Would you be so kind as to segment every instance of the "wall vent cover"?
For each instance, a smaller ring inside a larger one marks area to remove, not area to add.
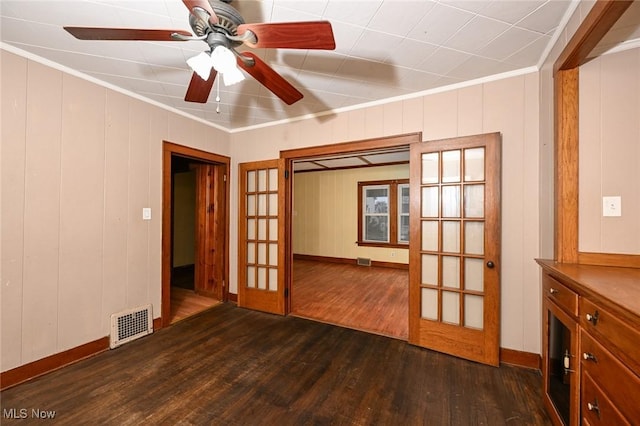
[[[358,257],[357,260],[357,265],[364,266],[371,266],[371,259]]]
[[[152,305],[148,305],[116,313],[111,315],[111,325],[110,348],[113,349],[123,344],[152,333],[153,331],[153,324]]]

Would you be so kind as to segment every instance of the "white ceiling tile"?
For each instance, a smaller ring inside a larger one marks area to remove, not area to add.
[[[561,0],[560,0],[546,2],[539,8],[516,24],[520,27],[545,34],[556,28],[563,15],[566,11],[571,1]]]
[[[312,15],[316,16],[316,19],[322,17],[328,4],[328,0],[311,0],[297,1],[285,0],[287,1],[279,0],[274,1],[275,8],[286,8],[291,10],[304,12],[305,14]]]
[[[436,74],[444,75],[464,62],[469,58],[468,54],[455,50],[443,47],[441,47],[434,53],[423,61],[417,68],[420,70]]]
[[[181,0],[74,0],[28,1],[0,0],[0,34],[3,42],[135,93],[228,128],[248,126],[392,98],[536,64],[563,14],[568,0],[520,0],[516,1],[488,0],[457,1],[379,0],[235,0],[231,3],[248,22],[261,22],[327,19],[331,22],[337,45],[335,51],[272,49],[256,49],[240,46],[238,51],[252,51],[303,93],[305,98],[291,106],[286,105],[251,76],[237,85],[220,88],[220,114],[216,113],[216,83],[207,104],[185,103],[184,98],[192,73],[186,64],[187,59],[209,48],[204,42],[80,41],[61,29],[63,25],[110,27],[160,28],[190,30],[187,10]],[[536,40],[529,32],[514,28],[500,36],[500,30],[522,17],[516,25],[527,25],[535,33],[545,34]],[[463,47],[471,50],[481,48],[485,58],[462,51]],[[508,55],[504,62],[490,60]],[[444,44],[450,38],[456,48]],[[478,25],[481,21],[491,25]]]
[[[405,38],[401,42],[397,49],[391,50],[384,62],[394,65],[405,67],[414,68],[420,64],[424,59],[434,53],[438,48],[437,46],[432,44],[418,41],[412,39]]]
[[[472,80],[484,76],[497,74],[506,71],[505,64],[494,60],[476,56],[472,56],[472,57],[459,66],[448,73],[448,75],[467,80]]]
[[[370,155],[363,156],[366,160],[374,164],[379,164],[401,162],[409,162],[409,151],[404,151],[400,152],[387,153]]]
[[[481,50],[478,53],[483,56],[498,60],[503,60],[509,56],[522,49],[522,47],[530,44],[544,36],[537,33],[515,27],[511,27],[497,37]]]
[[[508,24],[498,21],[480,16],[476,16],[446,42],[446,46],[455,49],[471,53],[476,53],[496,37],[511,27]]]
[[[435,4],[433,1],[385,1],[377,11],[368,26],[371,29],[395,35],[406,36]]]
[[[522,0],[514,1],[496,0],[488,3],[479,13],[483,16],[491,18],[512,24],[514,24],[522,19],[537,9],[541,4],[541,2],[537,0]]]
[[[332,22],[332,26],[336,47],[335,51],[339,53],[349,53],[361,37],[365,29],[361,27],[339,22]]]
[[[336,74],[338,77],[345,78],[359,79],[368,82],[382,84],[394,84],[397,80],[395,73],[395,68],[392,64],[372,61],[366,61],[359,58],[346,58],[341,65]]]
[[[371,19],[382,4],[382,0],[353,1],[349,0],[340,0],[338,1],[329,1],[324,13],[324,18],[333,21],[343,22],[359,26],[367,26]]]
[[[317,163],[329,168],[344,167],[349,167],[366,166],[367,164],[359,158],[355,157],[347,157],[343,158],[339,158],[327,160],[316,160]]]
[[[345,60],[346,56],[320,51],[315,51],[312,55],[311,50],[304,60],[304,69],[315,72],[331,75],[335,74]]]
[[[444,4],[438,3],[432,8],[408,34],[407,37],[420,41],[427,42],[438,45],[442,44],[454,34],[464,25],[474,17],[473,14],[456,8],[450,7]]]
[[[550,40],[550,36],[541,36],[541,37],[505,59],[504,61],[524,67],[536,65]]]
[[[241,15],[246,23],[254,23],[271,22],[272,18],[273,2],[270,0],[262,0],[258,1],[252,0],[243,0],[241,1],[233,1],[231,4]]]
[[[404,38],[398,36],[376,32],[378,31],[365,30],[360,38],[351,50],[350,55],[377,61],[384,61],[390,52],[396,49]]]

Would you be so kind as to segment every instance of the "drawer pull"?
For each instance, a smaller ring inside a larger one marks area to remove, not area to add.
[[[596,357],[592,353],[584,352],[583,355],[584,360],[596,362],[597,364],[597,360]]]
[[[600,417],[600,412],[597,399],[598,398],[594,399],[594,402],[588,402],[587,405],[588,410],[594,412]]]
[[[554,288],[550,288],[549,292],[553,295],[554,294],[556,294],[560,291]]]
[[[587,313],[586,316],[587,321],[591,322],[594,326],[597,325],[599,314],[597,310],[596,310],[594,314]]]

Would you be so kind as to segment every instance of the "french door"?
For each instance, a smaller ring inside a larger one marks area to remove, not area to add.
[[[239,164],[239,193],[238,233],[239,237],[238,258],[238,306],[278,314],[285,314],[285,228],[284,224],[285,194],[285,160],[280,159]]]
[[[501,162],[500,133],[488,134],[412,144],[410,162],[410,233],[409,342],[413,344],[486,364],[499,365],[500,255],[500,168]]]

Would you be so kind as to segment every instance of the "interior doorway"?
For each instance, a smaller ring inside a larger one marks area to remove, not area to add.
[[[163,146],[163,171],[162,294],[162,324],[165,326],[213,306],[228,299],[228,218],[229,209],[227,172],[230,158],[166,142]]]
[[[421,134],[412,134],[282,152],[280,156],[292,162],[291,170],[298,170],[289,181],[288,211],[290,236],[288,244],[290,299],[290,314],[297,316],[406,340],[408,335],[408,258],[403,261],[402,256],[381,261],[375,259],[367,266],[359,266],[357,260],[362,250],[358,251],[357,236],[353,229],[346,232],[349,246],[337,255],[323,250],[299,250],[298,237],[305,232],[296,224],[303,218],[303,213],[299,211],[300,191],[297,200],[295,190],[296,176],[310,176],[317,171],[340,170],[354,172],[362,166],[372,170],[378,166],[389,169],[406,167],[408,172],[408,145],[421,140]],[[309,198],[326,199],[326,195],[309,190]],[[324,200],[338,207],[344,204],[344,197],[336,201]],[[356,222],[358,213],[352,209],[348,214]],[[357,183],[351,186],[351,193],[357,188]],[[395,254],[407,249],[398,247]],[[355,203],[357,196],[351,197]]]

